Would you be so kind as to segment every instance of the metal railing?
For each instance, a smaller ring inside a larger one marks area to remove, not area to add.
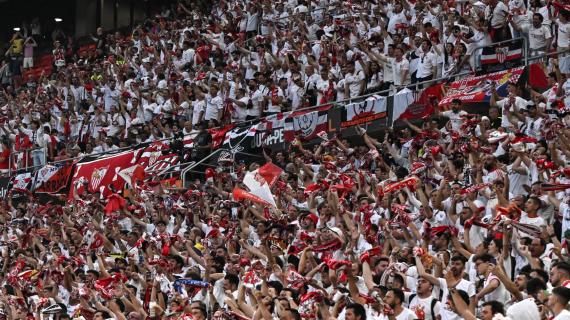
[[[387,95],[403,88],[417,89],[424,85],[428,85],[443,82],[448,82],[450,78],[472,75],[474,72],[463,72],[451,76],[428,80],[394,88],[378,91],[342,100],[297,109],[294,111],[308,111],[328,105],[333,105],[333,108],[344,105],[360,101],[376,95]],[[482,46],[477,48],[478,49],[486,47],[499,45],[505,43],[523,40],[524,58],[524,65],[527,66],[530,61],[541,59],[546,57],[569,52],[570,50],[546,53],[538,56],[528,57],[526,49],[526,39],[523,37],[512,39],[490,44],[486,46]],[[13,166],[17,163],[14,159],[17,155],[27,151],[11,153],[10,160],[10,175],[17,171],[35,169],[47,164],[45,151],[44,153],[42,165],[38,166],[34,166],[33,161],[30,161],[29,157],[20,157],[24,162],[24,166]],[[181,171],[182,176],[189,172],[198,165],[203,164],[205,160],[209,159],[218,152],[213,152],[203,159],[199,161],[194,165],[193,162],[180,163],[172,167],[179,167],[188,166]],[[94,153],[88,156],[102,156],[133,149],[133,146],[128,146],[110,151]],[[252,120],[244,121],[234,123],[238,126],[246,126],[263,121],[265,117]],[[71,161],[80,160],[86,156],[80,156],[48,162],[53,164]],[[175,140],[180,138],[169,137],[155,141],[159,142],[166,142]],[[182,136],[187,137],[195,133]],[[255,157],[260,155],[251,155]]]
[[[15,173],[23,170],[27,171],[31,169],[35,169],[37,167],[41,167],[45,165],[47,160],[46,148],[40,147],[33,148],[20,151],[15,151],[10,154],[9,161],[9,168],[8,173],[11,177]]]

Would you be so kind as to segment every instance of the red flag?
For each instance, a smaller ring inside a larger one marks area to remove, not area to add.
[[[539,64],[531,64],[528,68],[528,80],[530,85],[534,88],[546,89],[549,87],[548,82],[546,75],[544,71],[540,66]],[[570,5],[566,5],[566,6],[570,6]]]
[[[277,166],[272,163],[267,163],[259,168],[258,173],[266,180],[270,187],[272,187],[279,177],[283,171],[281,168]]]
[[[233,191],[233,197],[235,201],[248,200],[252,201],[265,206],[271,206],[271,204],[257,196],[254,195],[240,188],[236,187],[235,187]]]
[[[564,4],[557,2],[553,2],[552,5],[557,9],[562,11],[566,11],[570,12],[570,4]]]
[[[117,194],[112,194],[108,199],[107,205],[105,207],[105,212],[106,214],[110,214],[116,211],[123,210],[126,206],[126,200],[122,197]]]
[[[126,182],[124,180],[118,178],[118,172],[135,164],[138,152],[139,151],[128,151],[117,154],[89,161],[78,163],[76,166],[75,172],[72,178],[72,187],[77,185],[79,193],[83,193],[83,184],[80,182],[87,182],[87,191],[91,193],[100,192],[100,187],[104,187],[108,188],[112,183],[116,190],[121,190]],[[70,192],[70,199],[72,196],[72,192]]]
[[[103,236],[101,234],[97,233],[94,237],[94,239],[90,246],[90,249],[94,250],[99,248],[103,246],[104,242]]]
[[[413,95],[416,99],[410,104],[406,108],[404,112],[400,115],[399,119],[420,119],[425,118],[434,113],[435,109],[435,105],[443,96],[443,84],[436,84],[425,89],[420,93]]]
[[[138,181],[140,181],[144,180],[145,176],[145,172],[144,167],[138,164],[135,165],[130,167],[122,170],[118,172],[118,175],[126,181],[129,185],[134,186],[135,186]]]
[[[212,137],[212,149],[217,149],[224,141],[225,136],[228,131],[232,130],[235,126],[234,124],[229,124],[222,127],[216,128],[212,128],[208,130]]]

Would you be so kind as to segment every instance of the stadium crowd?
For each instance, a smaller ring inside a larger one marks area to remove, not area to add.
[[[0,317],[7,319],[361,319],[433,320],[472,319],[570,319],[570,255],[567,244],[570,237],[570,130],[566,105],[570,106],[570,72],[562,55],[548,62],[549,90],[540,93],[530,86],[509,85],[507,97],[499,97],[494,90],[486,116],[470,116],[462,108],[461,101],[453,101],[450,111],[438,110],[420,125],[405,121],[403,128],[387,130],[380,138],[359,127],[362,146],[337,136],[314,146],[295,141],[287,150],[264,153],[264,161],[196,177],[188,190],[141,184],[123,194],[126,204],[107,210],[115,195],[103,200],[99,194],[72,190],[73,199],[62,205],[17,201],[5,196],[0,211],[0,284]],[[2,114],[0,169],[7,170],[11,153],[34,149],[29,156],[34,165],[192,134],[197,136],[191,159],[200,160],[212,150],[212,137],[206,129],[385,90],[389,95],[414,83],[455,75],[474,69],[479,46],[519,36],[528,36],[531,55],[569,48],[570,12],[550,1],[398,1],[223,0],[219,1],[182,1],[141,23],[129,34],[96,32],[94,51],[70,54],[59,40],[53,44],[54,72],[23,83],[19,77],[19,63],[31,63],[28,56],[14,63],[33,42],[16,35],[0,69]],[[265,206],[253,200],[234,199],[234,187],[242,187],[243,176],[268,162],[282,170],[271,190],[277,206]]]

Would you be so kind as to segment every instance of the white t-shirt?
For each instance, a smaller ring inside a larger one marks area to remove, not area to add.
[[[193,106],[192,119],[192,124],[193,126],[197,124],[200,120],[200,114],[205,111],[205,106],[206,104],[204,100],[200,100],[192,102]]]
[[[110,112],[113,105],[114,106],[118,106],[118,102],[115,100],[118,99],[120,95],[120,91],[116,88],[113,90],[109,87],[105,87],[104,92],[104,106],[105,112]]]
[[[250,98],[252,103],[252,107],[246,111],[248,116],[252,116],[259,117],[261,114],[261,110],[263,98],[267,93],[269,89],[267,87],[263,86],[259,86],[259,88],[254,92],[250,92]]]
[[[389,58],[389,63],[391,64],[393,73],[393,82],[395,86],[407,85],[411,83],[409,72],[410,68],[410,64],[408,60],[404,58],[399,62],[394,58]],[[404,79],[403,75],[407,70],[408,72],[407,76]]]
[[[275,88],[268,91],[269,99],[267,106],[267,112],[276,113],[281,112],[281,105],[279,104],[274,104],[272,100],[274,94],[276,94],[276,98],[278,99],[279,97],[284,98],[284,94],[282,89],[281,88],[276,86]]]
[[[442,115],[447,118],[451,121],[452,129],[454,131],[459,131],[462,123],[463,123],[462,116],[468,115],[467,114],[467,112],[462,110],[456,113],[451,110],[449,110],[444,112],[443,111]]]
[[[545,226],[546,226],[546,224],[544,220],[541,216],[538,216],[534,218],[529,217],[527,212],[522,211],[521,216],[519,221],[520,223],[529,224],[540,227]],[[529,235],[520,231],[519,232],[520,236],[523,237],[532,237]]]
[[[345,79],[345,83],[349,83],[349,89],[350,97],[356,97],[359,95],[361,86],[361,81],[365,79],[365,76],[363,72],[356,71],[354,74],[347,74],[344,79]]]
[[[498,281],[499,285],[496,289],[489,293],[485,295],[485,300],[486,302],[495,300],[500,302],[504,304],[504,303],[510,299],[510,296],[504,285],[502,283],[495,275],[491,274],[489,274],[489,276],[485,279],[484,283],[484,287],[486,287],[494,280]]]
[[[529,185],[529,173],[528,169],[522,161],[520,166],[527,170],[527,174],[521,174],[513,170],[513,164],[510,164],[507,168],[510,183],[509,184],[509,193],[515,195],[526,195],[527,193],[523,186],[524,185]]]
[[[407,308],[403,308],[402,312],[394,318],[396,318],[396,320],[414,320],[418,319],[415,313],[411,310]],[[386,320],[389,318],[385,315],[380,316],[378,319]]]
[[[233,102],[233,107],[234,111],[232,117],[233,120],[238,121],[243,121],[246,119],[247,113],[247,106],[249,99],[247,96],[245,96],[237,100],[247,105],[245,106],[246,107],[241,107]]]
[[[570,207],[567,203],[563,202],[562,202],[559,207],[559,211],[562,215],[562,222],[561,235],[564,235],[565,231],[569,229],[570,229]]]
[[[433,73],[437,64],[437,58],[435,54],[433,52],[429,51],[430,52],[420,54],[417,73],[417,78],[423,78],[431,76],[435,75]]]
[[[423,299],[416,295],[409,303],[409,309],[413,311],[416,314],[422,310],[425,315],[425,320],[436,320],[433,319],[431,310],[432,300],[436,300],[438,299],[432,296]],[[433,310],[435,315],[439,315],[441,308],[441,302],[437,301],[434,306]]]
[[[511,124],[507,116],[504,111],[505,111],[505,107],[509,106],[508,107],[510,112],[513,112],[514,109],[510,102],[510,100],[507,96],[506,98],[496,102],[497,106],[501,108],[502,112],[502,119],[501,126],[507,128],[511,125]],[[528,103],[528,101],[520,97],[516,96],[515,99],[514,104],[519,110],[524,109],[525,109]]]
[[[474,284],[471,282],[464,279],[461,279],[455,287],[455,289],[465,291],[468,295],[469,297],[473,297],[476,293],[476,289]],[[444,298],[448,296],[449,292],[449,291],[446,280],[443,278],[438,278],[439,286],[440,289],[444,291],[442,297]]]
[[[491,18],[491,26],[494,28],[499,28],[503,26],[506,21],[506,18],[509,13],[509,9],[508,8],[503,2],[499,1],[491,13],[491,7],[487,7],[486,14],[487,19]]]
[[[247,19],[246,30],[247,32],[254,31],[257,29],[259,14],[257,13],[253,13],[247,12]]]
[[[111,137],[115,136],[120,130],[120,128],[125,126],[125,121],[124,117],[120,114],[116,113],[117,114],[109,115],[109,124],[110,122],[109,129],[107,135]]]
[[[206,106],[204,118],[206,120],[210,120],[214,119],[218,120],[219,118],[220,113],[223,109],[224,107],[223,100],[218,94],[214,97],[210,96],[211,95],[206,95]]]
[[[532,24],[528,29],[529,39],[529,48],[535,50],[539,49],[541,50],[545,50],[547,45],[547,40],[553,38],[549,27],[542,25],[536,29]]]
[[[564,82],[562,89],[564,90],[564,102],[565,106],[570,106],[570,78]]]
[[[555,320],[570,320],[570,311],[564,309],[553,319]]]
[[[557,19],[556,23],[558,27],[557,44],[558,48],[568,48],[570,45],[570,22],[568,22],[564,23]]]
[[[408,22],[406,15],[405,17],[404,11],[401,12],[396,14],[396,13],[389,14],[389,20],[387,28],[387,31],[392,34],[396,33],[396,25],[399,24],[408,24],[409,20]]]

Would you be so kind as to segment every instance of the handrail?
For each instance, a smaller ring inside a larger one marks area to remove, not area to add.
[[[527,59],[530,61],[539,60],[546,57],[562,54],[566,53],[570,53],[570,49],[566,49],[566,50],[550,52],[547,52],[536,56],[530,57]]]
[[[47,165],[47,158],[46,151],[44,147],[33,147],[33,148],[17,151],[11,152],[9,159],[9,166],[8,173],[10,177],[12,174],[21,171],[27,171],[31,169],[33,170],[37,167],[41,167]],[[38,166],[34,165],[33,161],[33,156],[36,151],[42,151],[42,164]],[[24,167],[20,167],[20,164],[17,158],[21,157],[23,156],[21,160],[24,162]]]
[[[183,188],[186,188],[186,181],[185,176],[186,178],[186,173],[193,169],[194,168],[215,155],[222,152],[222,149],[217,149],[202,159],[196,162],[192,161],[195,163],[193,165],[191,161],[188,166],[182,170],[181,175],[182,182]]]
[[[395,89],[386,89],[338,101],[334,101],[327,103],[304,107],[294,110],[295,111],[307,111],[330,105],[334,107],[341,105],[349,104],[353,102],[362,100],[372,96],[379,95],[389,94]],[[407,88],[417,87],[421,85],[430,84],[446,81],[448,81],[450,77],[459,77],[473,74],[473,72],[463,72],[447,77],[443,77],[435,79],[423,81],[403,86],[400,87]],[[130,146],[112,150],[90,154],[89,156],[94,156],[111,154],[122,151],[131,150],[134,146]],[[264,117],[256,119],[238,122],[233,123],[237,126],[251,125],[262,121],[266,118]],[[53,164],[77,160],[85,158],[85,156],[80,156],[48,162],[44,161],[47,164]],[[521,38],[511,39],[493,43],[480,48],[497,45],[503,43],[517,41],[522,39],[526,45],[526,39],[522,36]],[[567,52],[566,50],[561,52],[548,53],[533,57],[530,59],[532,60],[540,59],[542,57]],[[152,142],[161,142],[172,141],[176,139],[182,139],[179,137],[169,137],[167,138],[159,139]],[[528,65],[528,56],[525,50],[525,65]],[[182,136],[182,138],[194,135],[196,133],[192,133]],[[180,166],[185,164],[178,164],[175,166]],[[209,155],[209,157],[213,155],[213,153]],[[35,168],[35,166],[27,168]]]

